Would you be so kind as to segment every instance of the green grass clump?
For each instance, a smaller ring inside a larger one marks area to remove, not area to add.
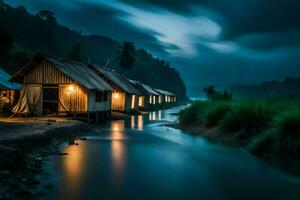
[[[248,136],[258,132],[268,127],[275,113],[275,111],[272,106],[264,101],[245,100],[241,100],[233,103],[229,112],[228,111],[221,122],[221,127],[227,130],[232,132],[236,132],[245,131]]]
[[[280,144],[280,153],[282,156],[295,157],[300,158],[300,110],[291,109],[291,110],[286,111],[279,115],[274,121],[274,126],[277,132],[278,132]]]
[[[250,145],[250,151],[256,154],[262,154],[275,155],[286,158],[295,158],[300,159],[300,111],[292,109],[291,110],[287,110],[277,115],[272,124],[272,129],[262,134],[257,136]]]
[[[180,111],[179,116],[179,122],[180,126],[186,126],[199,124],[203,123],[204,117],[204,111],[208,104],[208,102],[198,101],[193,103],[190,106]]]
[[[257,155],[262,155],[266,154],[267,155],[275,155],[279,153],[278,144],[279,138],[277,132],[273,130],[269,131],[265,131],[264,133],[260,134],[256,137],[254,139],[249,146],[249,150],[253,153]]]
[[[212,127],[218,126],[220,123],[220,122],[224,117],[229,110],[230,112],[231,107],[229,102],[214,102],[210,104],[205,111],[205,126],[209,128]]]

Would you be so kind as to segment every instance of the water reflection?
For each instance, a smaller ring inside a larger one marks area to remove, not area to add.
[[[122,139],[125,137],[124,130],[125,132],[125,121],[123,120],[118,120],[116,121],[111,121],[111,137],[113,140],[117,140]]]
[[[79,190],[80,188],[80,178],[85,169],[86,157],[86,145],[80,143],[80,147],[79,149],[77,145],[73,145],[67,146],[65,150],[70,156],[64,156],[63,159],[63,165],[66,176],[67,182],[69,183],[67,187],[68,190],[74,192]]]
[[[141,115],[137,115],[139,116],[131,116],[131,120],[130,125],[131,123],[131,129],[136,129],[140,131],[143,131],[144,129],[144,117]]]
[[[154,111],[149,113],[149,119],[150,121],[161,120],[162,118],[161,110],[157,111]]]
[[[111,149],[112,167],[114,171],[114,175],[112,177],[112,182],[118,185],[121,183],[123,177],[123,173],[125,164],[125,157],[124,159],[125,153],[125,147],[123,143],[125,141],[121,140],[125,138],[125,121],[123,120],[119,120],[117,121],[112,121],[111,124]]]
[[[138,118],[138,130],[142,131],[143,129],[143,124],[144,124],[143,120],[143,116],[141,115],[139,115]]]

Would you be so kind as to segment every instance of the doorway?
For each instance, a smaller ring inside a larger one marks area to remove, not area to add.
[[[59,92],[58,85],[53,85],[49,86],[44,86],[43,89],[43,113],[44,115],[53,114],[55,113],[56,115],[58,112],[58,107],[59,99],[58,101]]]

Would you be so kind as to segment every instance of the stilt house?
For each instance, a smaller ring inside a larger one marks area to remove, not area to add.
[[[149,110],[150,110],[155,107],[156,103],[156,99],[158,99],[159,93],[158,93],[153,89],[149,86],[138,81],[132,80],[130,80],[131,82],[135,84],[138,89],[143,93],[143,100],[142,98],[143,105],[142,109]]]
[[[140,97],[144,95],[137,89],[135,85],[122,75],[111,69],[103,68],[97,65],[90,65],[91,70],[92,69],[112,87],[113,89],[111,104],[111,109],[114,111],[129,112],[133,111],[138,110],[139,98]]]
[[[78,62],[57,58],[40,54],[37,54],[31,61],[22,68],[12,77],[12,81],[22,84],[22,88],[20,92],[20,98],[17,105],[13,109],[14,113],[39,115],[54,113],[65,113],[77,115],[84,114],[94,114],[97,116],[110,112],[111,106],[111,101],[112,89],[108,83],[100,77],[86,65]]]

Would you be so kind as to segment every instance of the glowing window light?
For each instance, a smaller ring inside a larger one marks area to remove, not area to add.
[[[142,97],[139,97],[138,104],[140,107],[144,106],[143,100],[144,102],[144,97],[140,96]]]
[[[69,93],[73,93],[75,91],[75,87],[73,85],[69,85],[67,89],[67,90]]]
[[[119,99],[119,93],[116,93],[116,91],[113,95],[114,100],[115,99]]]
[[[136,108],[135,107],[135,100],[136,96],[134,95],[132,95],[131,108],[132,109]]]

